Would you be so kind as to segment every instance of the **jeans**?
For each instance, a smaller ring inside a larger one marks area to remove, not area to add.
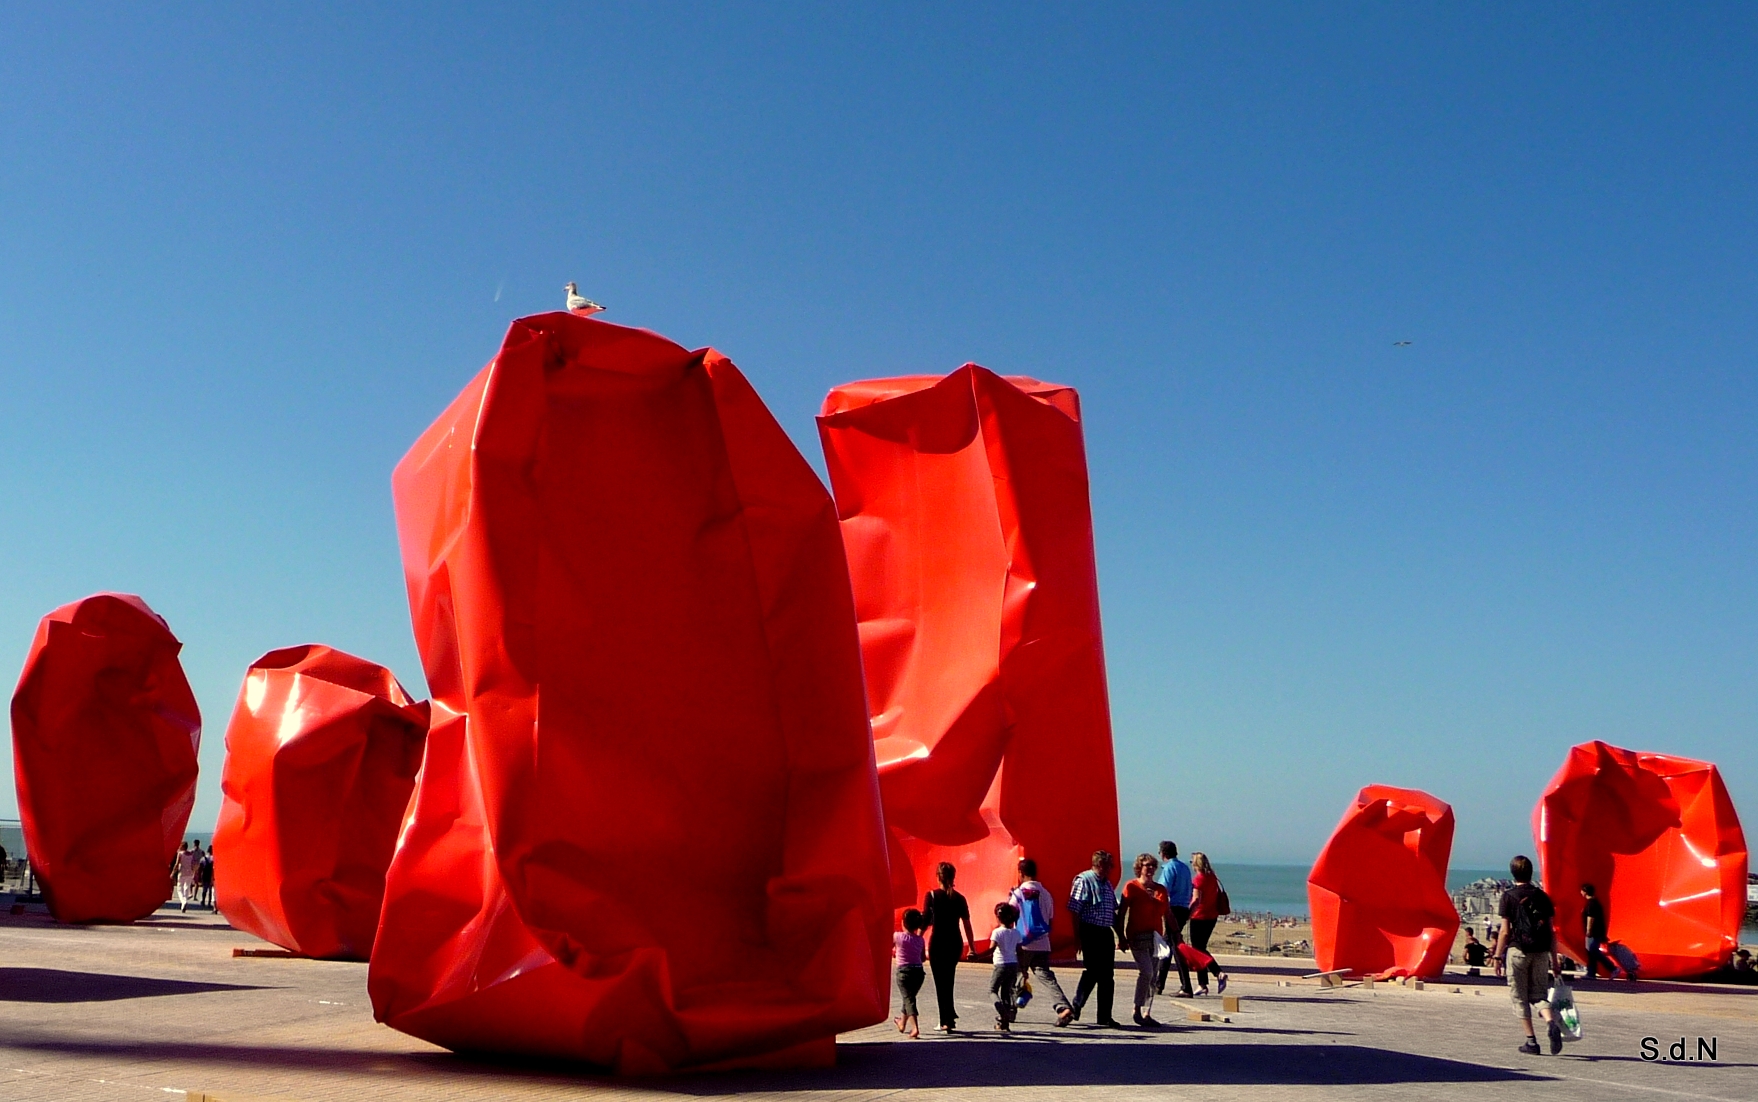
[[[919,965],[901,966],[896,969],[896,980],[901,1002],[901,1016],[910,1017],[917,1016],[918,1012],[916,998],[925,981],[924,969]]]
[[[990,991],[994,997],[994,1004],[998,1022],[1009,1023],[1015,1019],[1017,1008],[1015,1004],[1015,991],[1020,969],[1018,964],[997,963],[993,966]]]
[[[1099,1008],[1098,1021],[1109,1022],[1113,1020],[1114,982],[1116,935],[1111,927],[1079,922],[1078,928],[1083,964],[1083,968],[1073,1005],[1077,1012],[1086,1005],[1089,998],[1096,990]]]
[[[1586,974],[1589,979],[1597,978],[1597,964],[1604,963],[1607,978],[1615,978],[1618,968],[1603,949],[1604,941],[1599,938],[1586,938]]]
[[[1017,953],[1022,973],[1029,974],[1040,993],[1047,993],[1052,1001],[1053,1009],[1058,1013],[1071,1006],[1050,966],[1050,952],[1046,950],[1031,950],[1020,948]]]
[[[1190,944],[1195,948],[1205,953],[1217,921],[1215,918],[1193,919],[1190,923],[1191,935]],[[1207,987],[1211,969],[1202,966],[1198,971],[1198,986]]]

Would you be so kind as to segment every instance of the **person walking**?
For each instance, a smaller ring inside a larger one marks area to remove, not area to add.
[[[1615,979],[1619,968],[1605,952],[1603,947],[1607,938],[1607,917],[1604,905],[1597,897],[1595,886],[1591,883],[1583,883],[1580,887],[1580,892],[1584,899],[1583,910],[1586,980],[1597,979],[1597,965],[1604,963],[1607,979]]]
[[[1050,892],[1037,880],[1038,870],[1035,859],[1021,858],[1017,865],[1019,880],[1008,901],[1020,914],[1017,925],[1023,941],[1017,953],[1021,975],[1028,975],[1042,992],[1047,992],[1052,1001],[1058,1027],[1066,1027],[1073,1018],[1073,1009],[1050,965],[1052,945],[1051,936],[1054,908]]]
[[[990,987],[996,1012],[996,1029],[1004,1034],[1010,1032],[1010,1024],[1016,1018],[1015,991],[1019,975],[1017,952],[1021,942],[1021,935],[1015,927],[1020,912],[1010,903],[1002,902],[993,909],[998,926],[990,934],[993,967]]]
[[[1193,996],[1190,976],[1185,957],[1175,948],[1184,942],[1184,929],[1189,920],[1193,892],[1191,867],[1179,858],[1177,846],[1171,840],[1159,843],[1160,867],[1156,879],[1167,890],[1168,908],[1164,935],[1172,951],[1158,966],[1156,978],[1156,993],[1162,994],[1171,969],[1177,967],[1180,977],[1179,997],[1188,998]]]
[[[189,842],[184,841],[174,861],[172,868],[175,886],[174,897],[182,912],[186,912],[190,903],[196,898],[199,864],[201,855],[199,845],[192,851]]]
[[[214,851],[211,844],[207,853],[202,856],[198,864],[199,905],[214,909]]]
[[[1133,1020],[1137,1026],[1158,1026],[1151,1015],[1159,962],[1156,953],[1156,942],[1161,940],[1168,908],[1167,891],[1155,878],[1159,868],[1158,860],[1150,854],[1142,853],[1136,858],[1133,868],[1136,877],[1124,885],[1117,909],[1115,928],[1120,947],[1131,953],[1138,968],[1133,1001]]]
[[[1199,851],[1192,854],[1192,903],[1190,909],[1190,944],[1202,954],[1207,955],[1208,945],[1221,912],[1219,901],[1221,888],[1219,880],[1206,854]],[[1198,968],[1196,996],[1207,996],[1210,968]]]
[[[894,955],[896,983],[900,997],[900,1015],[895,1021],[898,1030],[915,1039],[920,1037],[917,996],[925,981],[924,964],[925,949],[922,931],[926,925],[922,911],[909,907],[902,918],[903,930],[894,933]]]
[[[1527,1038],[1519,1051],[1532,1056],[1540,1053],[1532,1019],[1533,1004],[1537,1002],[1548,1025],[1549,1051],[1556,1056],[1562,1049],[1562,1031],[1552,1015],[1547,996],[1549,979],[1559,973],[1559,961],[1553,953],[1555,907],[1548,894],[1532,883],[1533,865],[1529,857],[1520,854],[1510,861],[1510,873],[1516,885],[1502,894],[1499,910],[1501,921],[1495,951],[1497,961],[1504,963],[1511,997]]]
[[[926,893],[922,909],[924,917],[932,930],[928,943],[928,959],[936,990],[939,1018],[938,1031],[949,1033],[956,1027],[957,1016],[954,994],[957,965],[966,955],[974,954],[974,937],[967,900],[954,889],[956,870],[951,863],[943,862],[936,867],[940,887]]]
[[[1102,1027],[1119,1027],[1112,1014],[1114,995],[1116,896],[1110,878],[1116,860],[1107,850],[1094,852],[1091,868],[1074,878],[1068,906],[1076,922],[1084,968],[1072,1006],[1074,1020],[1078,1020],[1089,998],[1096,992],[1099,1010],[1096,1024]]]

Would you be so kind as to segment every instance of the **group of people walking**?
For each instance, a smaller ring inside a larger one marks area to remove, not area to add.
[[[1055,897],[1038,879],[1037,861],[1029,857],[1018,860],[1016,888],[992,908],[995,925],[989,935],[995,1029],[1008,1033],[1025,998],[1047,998],[1059,1028],[1080,1020],[1089,1004],[1099,1027],[1119,1027],[1113,1016],[1116,952],[1131,952],[1137,967],[1133,1019],[1137,1026],[1155,1027],[1151,1005],[1176,967],[1183,998],[1207,995],[1211,976],[1223,992],[1228,979],[1206,947],[1217,920],[1228,911],[1224,890],[1205,854],[1193,853],[1189,865],[1179,859],[1176,844],[1162,841],[1159,856],[1143,853],[1133,862],[1134,877],[1117,890],[1111,882],[1117,859],[1103,849],[1093,854],[1091,867],[1074,878],[1065,905],[1074,920],[1083,968],[1071,1001],[1050,965]],[[921,907],[904,911],[902,929],[894,935],[894,962],[901,1007],[894,1026],[911,1037],[920,1037],[917,998],[931,973],[938,1007],[938,1031],[950,1034],[958,1025],[954,986],[958,962],[977,956],[970,904],[955,887],[956,867],[943,861],[937,868],[938,887],[926,893]]]
[[[173,901],[185,912],[192,906],[214,908],[214,849],[210,846],[205,854],[199,840],[192,843],[186,840],[173,860],[169,869],[173,884]]]

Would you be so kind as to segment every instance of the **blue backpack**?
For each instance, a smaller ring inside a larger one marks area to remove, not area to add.
[[[1033,889],[1029,897],[1022,889],[1020,896],[1022,913],[1018,925],[1022,938],[1022,943],[1027,944],[1038,940],[1048,934],[1051,928],[1050,923],[1044,918],[1041,900],[1043,888]]]

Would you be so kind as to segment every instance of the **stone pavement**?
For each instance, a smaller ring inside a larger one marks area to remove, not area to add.
[[[1580,994],[1587,1036],[1559,1058],[1520,1056],[1513,1010],[1495,981],[1458,978],[1419,993],[1383,985],[1374,991],[1277,985],[1307,969],[1301,963],[1227,958],[1243,1007],[1230,1023],[1191,1024],[1162,1002],[1163,1030],[1053,1029],[1049,1007],[1034,1002],[1010,1038],[988,1033],[987,966],[962,967],[957,995],[968,1032],[934,1037],[931,984],[922,1001],[929,1032],[913,1043],[882,1025],[842,1037],[836,1069],[731,1073],[652,1081],[616,1081],[564,1067],[463,1059],[373,1023],[361,964],[231,957],[231,948],[262,945],[214,918],[165,912],[133,927],[62,928],[38,916],[0,918],[0,1101],[162,1102],[187,1090],[234,1100],[481,1100],[710,1098],[987,1100],[1278,1099],[1498,1099],[1663,1100],[1677,1098],[1758,1100],[1758,989],[1655,983],[1597,985]],[[1694,1057],[1698,1036],[1716,1039],[1716,1061],[1646,1062],[1641,1039],[1654,1036],[1659,1052],[1683,1037]],[[1133,972],[1120,960],[1118,1016],[1127,1022]]]

